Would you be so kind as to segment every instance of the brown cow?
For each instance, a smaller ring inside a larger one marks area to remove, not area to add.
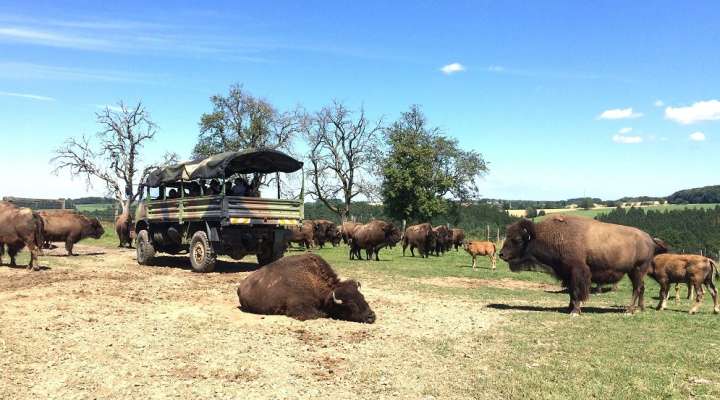
[[[28,208],[19,208],[12,204],[7,202],[0,202],[0,265],[2,262],[1,258],[4,252],[4,247],[7,246],[9,255],[11,259],[11,267],[16,265],[16,255],[23,247],[27,246],[31,253],[31,259],[27,268],[30,269],[39,270],[38,257],[41,253],[41,248],[44,241],[43,234],[44,225],[42,219],[39,215]]]
[[[119,241],[118,247],[125,247],[126,244],[128,248],[132,248],[133,242],[135,235],[134,224],[131,217],[128,212],[124,212],[118,216],[115,221],[115,230],[117,234]]]
[[[669,295],[669,287],[671,283],[687,283],[695,289],[696,297],[696,301],[690,309],[688,313],[692,314],[696,313],[701,305],[704,293],[702,287],[703,283],[708,289],[712,297],[714,305],[714,313],[720,313],[720,306],[718,303],[717,291],[713,282],[713,275],[720,277],[716,264],[712,259],[700,255],[678,254],[662,254],[654,257],[648,274],[660,284],[660,301],[657,307],[658,310],[665,310],[667,303],[667,299]]]
[[[349,244],[352,238],[352,235],[354,230],[357,226],[361,225],[360,223],[348,221],[346,221],[342,223],[340,231],[342,236],[342,240],[345,244]]]
[[[636,305],[644,310],[644,277],[655,255],[666,252],[667,248],[663,242],[636,228],[606,223],[583,217],[563,215],[556,215],[536,224],[529,220],[524,219],[507,227],[507,238],[498,256],[508,262],[512,271],[531,270],[535,267],[544,268],[560,279],[570,294],[569,312],[574,315],[580,314],[582,302],[588,299],[591,282],[598,284],[611,284],[619,281],[624,275],[628,274],[633,286],[633,296],[628,311],[633,313]]]
[[[463,246],[466,252],[472,256],[472,267],[474,271],[476,268],[476,256],[487,256],[491,261],[493,271],[496,270],[496,247],[493,242],[485,241],[467,241]]]
[[[424,223],[422,224],[412,225],[407,228],[402,238],[403,256],[405,256],[405,251],[408,246],[410,247],[411,254],[414,258],[414,249],[418,248],[421,257],[426,258],[430,255],[435,248],[436,244],[436,236],[430,223]]]
[[[337,226],[334,222],[327,220],[322,219],[313,220],[314,226],[314,240],[317,245],[322,249],[327,241],[332,243],[337,235]]]
[[[391,223],[380,220],[374,220],[366,224],[356,226],[353,232],[353,237],[351,241],[349,254],[351,260],[355,257],[362,260],[361,249],[365,249],[366,253],[366,258],[370,260],[374,253],[376,261],[379,261],[379,252],[383,247],[392,246],[400,241],[401,232]]]
[[[43,218],[44,226],[44,237],[46,242],[64,242],[68,255],[74,255],[72,251],[74,244],[85,238],[90,237],[98,239],[104,234],[104,230],[97,218],[88,218],[80,214],[69,212],[39,212],[38,214]]]
[[[440,225],[433,228],[436,236],[436,244],[435,248],[436,256],[439,256],[449,250],[451,246],[451,231],[444,225]]]
[[[452,245],[454,245],[457,253],[458,249],[458,248],[463,246],[465,238],[465,233],[463,229],[456,228],[452,228],[454,229],[451,229],[451,235]]]
[[[359,291],[360,283],[353,280],[341,281],[328,263],[316,254],[303,254],[283,258],[267,265],[247,276],[240,284],[237,290],[241,310],[251,313],[285,315],[300,320],[304,320],[329,317],[335,319],[371,323],[375,321],[375,314]]]
[[[312,220],[306,220],[300,227],[294,226],[290,227],[291,234],[289,237],[288,242],[297,243],[301,244],[307,249],[311,249],[314,245],[314,241],[315,225]]]

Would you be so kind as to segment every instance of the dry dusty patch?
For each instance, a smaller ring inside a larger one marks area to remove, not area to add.
[[[323,398],[472,398],[466,386],[483,373],[482,349],[487,332],[504,316],[484,310],[479,302],[411,291],[375,278],[363,292],[379,317],[377,323],[370,325],[328,320],[301,322],[281,316],[259,316],[238,311],[235,286],[248,272],[196,274],[182,268],[137,266],[132,250],[104,249],[102,253],[78,245],[78,253],[91,255],[72,257],[43,257],[42,263],[51,269],[35,273],[0,266],[0,368],[3,372],[0,398]]]

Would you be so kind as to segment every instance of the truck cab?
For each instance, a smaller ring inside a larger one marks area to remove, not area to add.
[[[238,260],[255,253],[259,265],[265,265],[282,257],[286,249],[290,227],[302,225],[303,216],[303,189],[299,199],[281,199],[278,189],[278,198],[261,198],[258,189],[247,185],[246,176],[250,174],[275,174],[296,172],[302,168],[302,163],[286,154],[273,150],[249,150],[221,153],[205,159],[186,162],[157,169],[151,172],[144,183],[147,190],[145,200],[138,209],[136,220],[136,237],[137,260],[140,265],[151,265],[157,253],[178,254],[187,253],[194,272],[210,272],[214,270],[217,255],[226,255]]]

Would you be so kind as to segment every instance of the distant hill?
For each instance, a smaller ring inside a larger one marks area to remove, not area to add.
[[[715,185],[713,186],[707,186],[698,188],[694,188],[677,191],[666,198],[669,203],[674,204],[697,204],[720,203],[720,185]]]

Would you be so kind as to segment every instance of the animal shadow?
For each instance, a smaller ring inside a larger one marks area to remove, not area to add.
[[[27,269],[27,265],[13,265],[2,263],[4,264],[0,264],[0,266],[5,266],[12,269]],[[48,266],[39,265],[39,270],[42,271],[51,270],[52,268]]]
[[[233,262],[222,260],[217,260],[215,266],[214,272],[219,273],[227,273],[250,272],[254,271],[260,268],[259,264],[246,262]],[[192,271],[192,267],[189,258],[186,256],[158,256],[154,258],[152,265],[153,267],[174,268]]]
[[[499,310],[511,310],[537,312],[552,312],[566,314],[568,313],[568,307],[549,307],[525,305],[494,304],[488,304],[486,307]],[[613,308],[583,307],[581,312],[591,314],[624,313],[625,309],[621,307]]]

